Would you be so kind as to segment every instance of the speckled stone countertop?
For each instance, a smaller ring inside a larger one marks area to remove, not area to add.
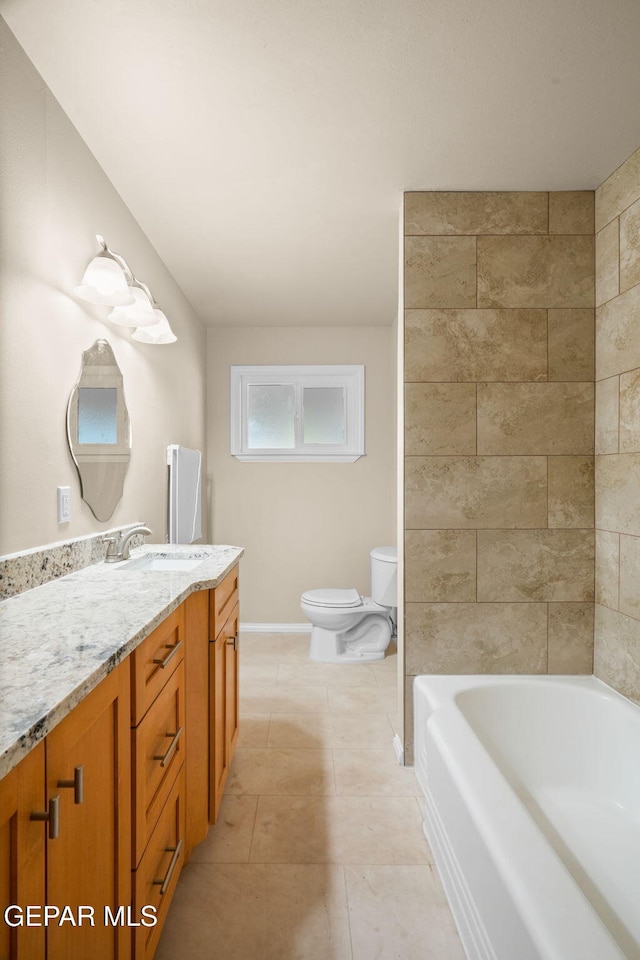
[[[132,561],[149,553],[163,557],[175,554],[202,557],[202,562],[189,571],[146,571],[127,568],[127,562],[95,564],[0,603],[0,777],[4,776],[41,740],[121,661],[192,592],[217,586],[243,554],[242,548],[224,545],[148,545],[131,551]]]

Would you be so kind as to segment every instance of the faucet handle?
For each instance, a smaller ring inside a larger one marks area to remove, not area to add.
[[[103,537],[103,544],[107,544],[107,548],[105,558],[107,561],[110,558],[115,558],[117,554],[118,537],[116,536]]]

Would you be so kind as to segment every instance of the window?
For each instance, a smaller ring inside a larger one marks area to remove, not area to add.
[[[338,366],[231,366],[231,453],[240,460],[317,461],[354,461],[364,454],[364,365],[342,365]]]

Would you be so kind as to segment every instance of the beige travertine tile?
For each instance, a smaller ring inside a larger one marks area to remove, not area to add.
[[[237,746],[248,747],[266,747],[268,742],[271,713],[257,714],[246,713],[243,708],[242,715],[242,723],[239,727]]]
[[[547,310],[480,310],[408,310],[405,314],[405,380],[433,382],[468,381],[528,381],[547,380]]]
[[[596,379],[601,380],[635,368],[640,367],[640,284],[631,288],[619,296],[596,309]]]
[[[498,234],[546,234],[548,221],[548,194],[544,192],[407,192],[404,196],[404,225],[405,235],[457,235]]]
[[[240,683],[248,682],[269,683],[277,683],[278,663],[274,657],[269,663],[263,658],[261,658],[254,663],[243,663],[240,673]]]
[[[619,441],[619,377],[615,376],[603,380],[597,381],[595,385],[595,454],[617,453]]]
[[[595,247],[596,281],[596,305],[598,306],[619,295],[619,221],[617,217],[596,234]]]
[[[405,600],[421,602],[473,601],[476,597],[476,532],[471,530],[407,530],[405,534]]]
[[[636,369],[620,376],[619,413],[619,452],[624,453],[640,452],[640,369]]]
[[[210,960],[214,956],[220,960],[279,960],[299,958],[306,960],[344,960],[351,957],[350,936],[343,868],[323,865],[259,864],[212,864],[190,863],[183,870],[154,960]]]
[[[473,455],[476,451],[476,386],[471,383],[406,383],[405,388],[405,451],[407,455]]]
[[[634,152],[595,192],[595,205],[596,231],[600,230],[610,221],[638,199],[640,178],[640,149]]]
[[[226,790],[230,794],[306,796],[336,794],[331,751],[324,749],[237,748],[230,769]]]
[[[547,645],[547,603],[411,604],[406,604],[406,671],[411,675],[430,673],[539,673],[546,671]]]
[[[593,601],[594,579],[594,530],[554,530],[478,530],[478,601]]]
[[[619,611],[640,621],[640,538],[624,535],[620,535],[620,578]]]
[[[248,862],[258,800],[258,796],[236,796],[226,792],[222,800],[216,825],[210,826],[207,838],[194,848],[190,858],[191,862],[229,863]]]
[[[548,672],[552,674],[591,674],[593,670],[594,626],[594,607],[592,603],[549,603]]]
[[[620,535],[612,532],[597,530],[596,535],[595,591],[595,603],[618,610]]]
[[[636,700],[640,700],[640,659],[637,654],[640,647],[640,621],[632,618],[603,606],[596,605],[595,613],[594,673],[598,677],[615,688],[624,695]]]
[[[620,292],[623,292],[635,284],[640,283],[640,200],[638,200],[620,215]],[[640,180],[638,186],[638,194],[640,194]]]
[[[406,237],[405,244],[404,298],[406,308],[459,307],[476,307],[476,237]]]
[[[548,314],[548,343],[549,357],[548,380],[553,381],[590,381],[594,380],[595,358],[595,312],[591,307],[581,309],[549,309]]]
[[[291,713],[298,712],[310,713],[327,712],[328,708],[327,690],[325,686],[317,686],[310,685],[290,686],[249,682],[240,686],[240,703],[242,714],[249,713]]]
[[[412,768],[398,765],[390,740],[385,748],[352,750],[348,749],[340,749],[333,752],[336,785],[337,796],[419,796],[421,791]]]
[[[309,642],[310,633],[267,633],[243,631],[240,636],[240,650],[241,672],[245,663],[251,666],[272,666],[278,659],[295,660],[308,660]]]
[[[364,714],[380,713],[385,715],[396,710],[397,704],[397,692],[395,688],[390,686],[364,687],[349,687],[345,685],[328,686],[329,710],[333,713]]]
[[[375,714],[359,714],[356,720],[352,714],[298,714],[274,716],[271,724],[268,745],[272,748],[378,748],[389,747],[393,738],[393,731],[388,715],[383,713]]]
[[[596,512],[596,527],[599,529],[640,536],[640,454],[634,454],[596,456],[595,463]]]
[[[553,528],[591,528],[594,524],[594,458],[590,456],[553,456],[548,458],[548,527]]]
[[[571,236],[527,237],[478,237],[478,306],[507,308],[566,307],[594,307],[594,236]]]
[[[594,388],[592,383],[517,383],[510,384],[486,383],[478,384],[478,454],[485,455],[593,454],[594,430]]]
[[[406,528],[422,529],[531,528],[545,527],[547,522],[547,457],[506,457],[492,456],[471,458],[457,457],[407,457],[405,463]]]
[[[595,196],[594,191],[562,191],[562,192],[549,192],[549,234],[583,234],[594,235],[594,214]]]
[[[464,960],[464,955],[437,872],[429,866],[345,866],[345,874],[354,960],[369,960],[386,958],[400,960]]]
[[[420,810],[414,797],[365,797],[336,796],[323,798],[305,797],[259,797],[251,854],[251,862],[374,864],[417,864],[429,862],[429,850],[419,840],[421,825]]]
[[[405,678],[404,711],[404,741],[405,763],[410,764],[414,764],[414,717],[413,694],[413,685],[415,678],[415,674],[408,674]]]
[[[357,663],[348,665],[313,662],[308,660],[304,663],[280,663],[277,669],[277,683],[289,686],[301,686],[308,683],[313,685],[338,684],[376,686],[376,680],[369,664],[365,663]]]

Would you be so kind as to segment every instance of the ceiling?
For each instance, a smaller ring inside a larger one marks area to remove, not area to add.
[[[597,187],[640,143],[640,2],[634,0],[209,0],[0,0],[0,11],[203,320],[210,325],[387,325],[396,316],[399,209],[404,190],[584,189]]]

